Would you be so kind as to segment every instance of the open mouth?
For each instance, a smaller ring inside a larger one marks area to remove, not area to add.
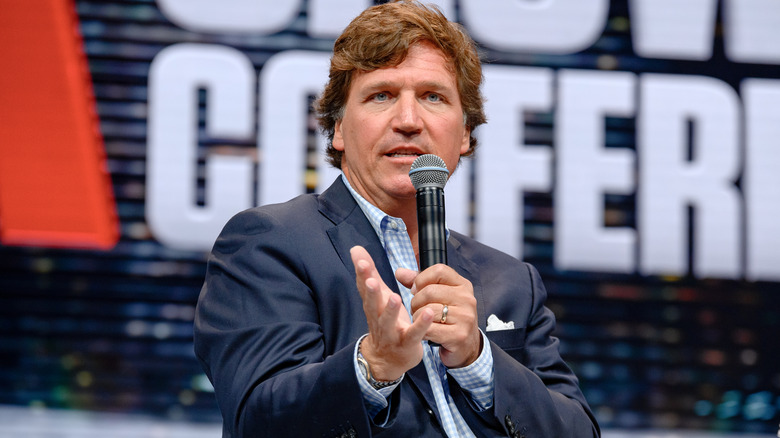
[[[417,157],[421,155],[420,153],[408,152],[394,152],[392,153],[386,154],[386,156],[395,158],[412,157]]]

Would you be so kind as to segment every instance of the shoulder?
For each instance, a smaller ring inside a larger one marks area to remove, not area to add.
[[[258,245],[276,245],[272,242],[278,241],[281,245],[285,240],[290,244],[291,237],[300,234],[301,230],[314,230],[317,219],[317,195],[309,194],[299,196],[283,203],[265,205],[244,210],[236,214],[226,223],[215,242],[214,251],[230,253]]]
[[[498,281],[509,281],[521,287],[527,286],[532,288],[541,284],[541,279],[537,270],[532,265],[506,253],[484,244],[473,238],[457,232],[450,231],[454,246],[460,257],[476,268],[484,282],[488,283]]]
[[[263,234],[273,230],[293,229],[303,231],[331,226],[343,220],[353,212],[357,205],[339,176],[323,194],[303,194],[285,202],[265,205],[248,209],[237,214],[230,219],[223,230],[223,234],[238,231],[248,235]]]
[[[464,257],[480,265],[486,264],[497,265],[504,267],[518,267],[528,265],[515,257],[484,244],[473,238],[451,230],[450,234],[457,251]]]
[[[317,194],[305,194],[283,203],[263,205],[242,211],[233,216],[225,225],[222,233],[239,232],[248,235],[262,234],[278,228],[298,224],[312,220],[318,209]]]

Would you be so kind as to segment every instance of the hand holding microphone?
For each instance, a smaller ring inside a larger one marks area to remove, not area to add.
[[[419,262],[420,272],[414,280],[412,310],[415,314],[424,307],[432,308],[437,316],[428,331],[427,337],[431,346],[440,346],[440,356],[446,367],[456,368],[465,366],[473,362],[481,351],[481,336],[477,327],[476,301],[471,283],[450,267],[439,267],[426,271],[431,266],[448,263],[445,218],[444,188],[449,176],[445,161],[436,155],[426,154],[419,157],[413,162],[409,175],[416,190]],[[412,288],[412,283],[406,286]]]
[[[410,171],[410,177],[417,192],[418,233],[420,258],[420,273],[402,268],[396,272],[396,279],[414,293],[411,303],[412,321],[400,310],[403,306],[400,299],[382,281],[367,252],[361,248],[352,248],[352,258],[355,265],[358,288],[364,302],[370,334],[369,342],[364,342],[364,354],[378,380],[393,380],[421,360],[420,340],[428,340],[430,345],[441,347],[438,354],[447,368],[459,368],[470,364],[480,355],[482,338],[477,323],[476,300],[471,282],[446,265],[448,261],[443,188],[447,181],[449,173],[443,160],[435,155],[422,155],[415,160]]]

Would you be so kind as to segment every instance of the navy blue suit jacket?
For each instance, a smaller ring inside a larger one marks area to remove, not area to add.
[[[445,437],[423,363],[410,371],[393,394],[388,424],[378,428],[368,417],[353,366],[354,342],[368,331],[349,250],[359,244],[368,250],[386,284],[398,292],[393,272],[376,233],[340,178],[321,195],[303,195],[283,204],[261,206],[240,213],[229,221],[214,245],[195,317],[195,351],[213,385],[224,422],[223,437]],[[475,412],[468,396],[449,378],[450,389],[462,415],[478,436],[550,437],[555,438],[599,436],[598,427],[572,373],[558,354],[558,340],[551,335],[555,322],[552,312],[543,305],[547,296],[537,271],[531,266],[453,231],[448,241],[448,264],[474,285],[480,328],[485,332],[488,315],[494,314],[503,321],[513,321],[516,329],[487,332],[494,360],[495,380],[494,407],[484,412]]]

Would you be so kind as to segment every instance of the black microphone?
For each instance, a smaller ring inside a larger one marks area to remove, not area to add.
[[[443,189],[449,176],[449,172],[443,159],[433,154],[424,154],[414,160],[409,173],[412,183],[416,190],[419,253],[421,271],[437,263],[447,264],[444,193]]]

